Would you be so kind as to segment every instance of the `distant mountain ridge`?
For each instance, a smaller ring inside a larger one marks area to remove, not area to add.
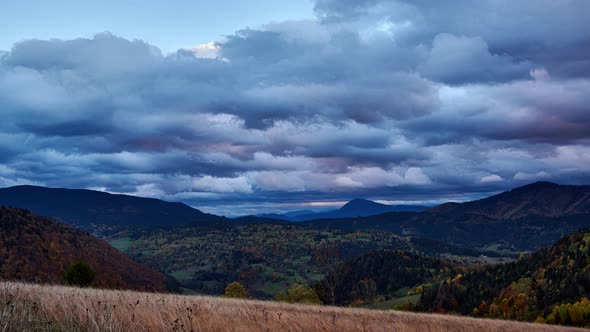
[[[290,211],[285,213],[269,213],[259,214],[255,217],[274,219],[289,221],[292,221],[292,218],[298,217],[300,216],[318,213],[318,212],[311,210],[298,210],[294,211]]]
[[[308,213],[301,213],[301,211],[295,211],[283,214],[268,214],[258,215],[259,217],[277,219],[281,220],[298,222],[322,219],[327,219],[350,218],[371,216],[391,212],[414,211],[423,211],[429,208],[425,206],[415,205],[387,205],[364,199],[359,198],[355,198],[336,210],[326,212]]]
[[[315,220],[304,222],[305,227],[324,229],[359,230],[359,229],[388,231],[401,235],[406,235],[438,240],[449,243],[481,249],[489,245],[501,243],[515,251],[530,250],[549,244],[563,236],[585,227],[590,227],[590,186],[578,186],[562,185],[546,182],[537,182],[476,201],[461,203],[446,203],[422,212],[397,212],[365,217]]]
[[[512,253],[548,245],[562,236],[584,227],[590,227],[590,186],[561,185],[548,182],[537,182],[479,200],[463,203],[447,203],[431,208],[416,206],[392,206],[361,199],[354,199],[339,209],[330,212],[306,214],[299,210],[283,219],[270,215],[262,217],[253,216],[231,219],[207,214],[181,203],[172,203],[150,198],[144,198],[86,190],[61,189],[27,186],[22,186],[0,189],[0,204],[27,209],[37,214],[52,217],[89,231],[93,224],[114,225],[132,227],[171,227],[188,225],[223,228],[244,224],[278,224],[299,221],[303,227],[348,230],[378,230],[392,232],[399,235],[430,239],[479,250],[488,250],[487,246],[501,246]],[[420,212],[406,210],[422,209]]]
[[[144,198],[126,195],[112,194],[98,191],[79,189],[52,188],[33,186],[17,186],[0,189],[0,204],[29,210],[36,214],[58,219],[75,226],[82,226],[92,224],[98,224],[128,226],[175,226],[196,223],[203,225],[225,222],[225,218],[204,213],[185,204],[169,202],[151,198]]]
[[[463,203],[446,203],[428,210],[430,213],[474,214],[496,219],[516,219],[533,216],[554,217],[560,217],[565,215],[584,214],[590,213],[590,185],[584,185],[577,186],[571,185],[561,185],[549,182],[537,182],[517,188],[484,199]]]
[[[70,265],[79,260],[86,262],[96,271],[95,286],[100,288],[121,289],[129,289],[145,291],[167,291],[166,276],[137,263],[105,242],[63,223],[50,219],[36,216],[25,210],[0,206],[0,279],[60,284],[64,282],[64,272]]]

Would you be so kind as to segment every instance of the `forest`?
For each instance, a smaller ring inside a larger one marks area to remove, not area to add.
[[[318,282],[338,265],[361,254],[381,249],[398,250],[416,254],[435,255],[446,253],[458,264],[466,264],[468,259],[476,259],[481,253],[475,250],[444,244],[434,241],[402,237],[388,232],[372,231],[313,230],[298,225],[251,224],[222,228],[213,228],[189,226],[171,229],[102,227],[94,230],[99,236],[109,240],[111,244],[123,251],[139,262],[172,276],[178,281],[181,290],[188,293],[195,292],[206,294],[222,294],[226,285],[231,282],[238,281],[248,287],[253,298],[272,299],[295,283],[300,283],[311,286]]]
[[[523,253],[516,261],[499,264],[482,264],[466,267],[435,258],[427,258],[397,251],[382,251],[367,253],[342,264],[323,279],[318,288],[325,302],[343,305],[359,304],[383,308],[389,302],[396,305],[390,307],[398,309],[442,313],[451,313],[478,317],[495,318],[579,326],[588,326],[590,322],[590,257],[589,253],[590,239],[590,229],[587,228],[565,237],[553,245],[528,254]],[[398,291],[404,287],[408,290],[405,297]],[[389,301],[397,295],[399,301]]]

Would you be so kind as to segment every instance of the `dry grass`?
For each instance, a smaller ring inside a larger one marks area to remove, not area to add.
[[[564,331],[577,329],[505,321],[467,318],[455,316],[341,308],[320,306],[294,305],[270,302],[226,299],[213,297],[169,295],[123,291],[72,288],[57,286],[44,286],[7,282],[1,282],[0,287],[0,331],[194,331],[409,331],[479,331]]]

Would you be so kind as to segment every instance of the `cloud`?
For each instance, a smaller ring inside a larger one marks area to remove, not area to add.
[[[514,179],[516,180],[525,181],[536,181],[545,179],[551,176],[547,172],[541,171],[540,172],[534,173],[528,173],[518,172],[514,175]]]
[[[441,108],[427,116],[409,121],[407,128],[410,132],[420,130],[426,132],[422,137],[434,140],[453,140],[474,137],[496,140],[514,140],[556,143],[583,141],[590,138],[590,120],[586,105],[590,102],[590,79],[577,79],[547,80],[520,80],[502,84],[474,84],[459,86],[446,86],[440,90]]]
[[[402,119],[415,117],[428,113],[435,107],[437,100],[434,87],[427,82],[414,75],[395,74],[389,77],[380,77],[350,84],[334,84],[286,85],[249,89],[245,93],[248,101],[252,103],[252,112],[259,112],[264,119],[289,119],[295,117],[313,117],[319,114],[332,120],[353,120],[359,123],[376,123],[389,119]]]
[[[530,70],[530,77],[537,81],[546,81],[550,79],[550,76],[546,69],[542,68],[535,68]]]
[[[509,56],[491,54],[487,44],[482,37],[460,37],[450,34],[443,33],[438,35],[434,38],[432,48],[426,61],[417,68],[424,76],[440,81],[453,84],[462,83],[467,83],[503,81],[514,79],[521,79],[527,76],[529,65],[525,62],[518,63]]]
[[[504,180],[501,176],[494,174],[490,174],[492,175],[488,175],[481,178],[481,182],[484,183],[500,182]]]
[[[214,59],[218,57],[219,57],[220,45],[214,42],[208,42],[210,43],[201,44],[194,47],[190,49],[194,54],[196,58]]]
[[[79,70],[88,74],[90,70],[97,74],[117,74],[126,73],[142,69],[153,64],[163,56],[158,48],[139,40],[131,41],[115,36],[109,33],[97,34],[93,39],[78,39],[65,41],[56,39],[50,40],[29,40],[15,44],[11,51],[2,58],[3,62],[13,67],[22,67],[40,71],[56,69],[67,70]]]
[[[166,54],[146,41],[128,40],[108,33],[72,40],[24,40],[0,56],[0,186],[23,183],[88,188],[180,200],[196,206],[241,206],[249,211],[279,206],[285,209],[303,202],[340,202],[358,196],[389,201],[438,201],[474,198],[539,179],[573,183],[589,182],[590,102],[590,38],[583,13],[590,11],[590,3],[580,0],[525,2],[486,0],[475,3],[464,0],[451,2],[362,0],[354,1],[317,0],[315,4],[317,19],[269,23],[258,28],[245,28],[220,40]]]
[[[209,176],[206,176],[198,178],[192,180],[192,189],[196,191],[204,192],[223,193],[251,193],[253,192],[251,184],[243,177],[229,178],[216,178]]]

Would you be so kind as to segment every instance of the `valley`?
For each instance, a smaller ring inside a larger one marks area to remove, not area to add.
[[[0,1],[0,119],[0,332],[384,332],[535,332],[590,331],[590,0],[386,0],[44,1]]]
[[[220,229],[186,227],[170,229],[120,230],[113,228],[103,229],[100,237],[108,239],[114,245],[136,260],[157,270],[174,276],[184,289],[207,294],[223,294],[224,286],[233,281],[238,281],[247,286],[255,298],[272,299],[280,292],[284,292],[295,283],[313,284],[319,282],[326,273],[342,263],[360,254],[382,249],[399,250],[425,254],[448,253],[456,264],[465,265],[465,260],[469,257],[477,260],[478,252],[464,248],[445,245],[435,242],[423,242],[382,231],[347,231],[333,230],[325,231],[309,229],[296,225],[279,225],[258,224],[254,225],[241,225]]]
[[[536,183],[477,201],[458,204],[445,204],[421,212],[407,211],[355,217],[292,222],[252,216],[234,219],[208,215],[187,206],[155,200],[82,191],[75,214],[69,213],[66,206],[49,210],[57,220],[40,217],[20,209],[0,207],[3,229],[0,254],[6,256],[0,267],[3,279],[65,284],[62,272],[77,261],[83,260],[98,271],[93,287],[145,290],[190,295],[228,295],[227,284],[238,284],[249,298],[297,303],[310,301],[334,306],[454,314],[484,318],[496,318],[563,325],[586,326],[590,320],[589,255],[589,220],[586,216],[588,188]],[[18,191],[34,190],[35,200],[20,199],[17,205],[42,210],[43,195],[72,194],[72,191],[21,187]],[[160,210],[146,225],[138,224],[139,218]],[[1,195],[8,189],[0,189],[0,204],[15,198]],[[547,198],[555,195],[568,198],[552,201]],[[95,208],[88,208],[96,197],[100,199]],[[294,296],[295,289],[305,292]]]

